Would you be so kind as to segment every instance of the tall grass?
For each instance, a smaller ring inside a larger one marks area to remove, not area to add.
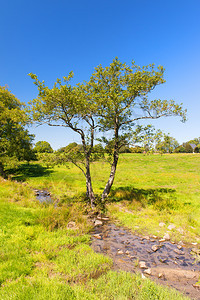
[[[111,215],[116,219],[133,230],[138,226],[141,232],[147,232],[159,235],[163,235],[170,223],[174,223],[179,231],[174,229],[173,236],[174,239],[183,239],[192,242],[199,242],[200,230],[200,154],[177,154],[155,155],[129,154],[121,154],[112,191],[109,197],[107,207]],[[24,178],[29,185],[36,188],[45,188],[50,190],[57,198],[61,202],[70,202],[85,192],[85,179],[81,171],[70,163],[66,167],[62,166],[49,170],[44,169],[41,171],[41,167],[35,167],[35,176],[31,169],[25,171],[18,174],[18,178]],[[110,168],[107,163],[100,161],[92,164],[92,171],[93,184],[96,194],[101,194],[108,178]],[[159,229],[159,222],[165,222],[166,226]],[[38,176],[41,172],[42,176]]]
[[[142,280],[140,275],[136,275],[123,272],[117,272],[111,271],[112,265],[112,260],[102,255],[94,253],[90,247],[90,235],[88,234],[91,227],[85,215],[85,208],[83,203],[65,202],[61,205],[57,207],[42,205],[36,200],[32,191],[29,187],[22,184],[8,181],[0,180],[0,299],[5,300],[25,300],[36,299],[41,300],[54,299],[59,300],[64,299],[68,300],[73,299],[167,299],[187,299],[175,291],[164,288],[157,285],[148,280]],[[76,226],[68,229],[68,223],[73,220]],[[40,179],[41,187],[44,181]],[[35,179],[29,181],[31,185]]]

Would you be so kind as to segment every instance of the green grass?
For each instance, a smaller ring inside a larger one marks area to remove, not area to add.
[[[124,272],[115,272],[111,270],[112,266],[112,260],[108,257],[94,253],[90,246],[90,237],[89,232],[91,226],[85,216],[85,203],[64,203],[56,208],[51,205],[41,205],[36,201],[32,191],[29,187],[22,184],[8,181],[0,180],[0,299],[5,300],[26,300],[37,299],[41,300],[56,299],[62,300],[81,299],[139,299],[187,299],[175,291],[159,286],[147,279],[143,280],[139,274],[137,275]],[[73,220],[77,223],[75,229],[67,227],[68,222]],[[40,179],[41,187],[43,179]]]
[[[167,226],[172,223],[176,225],[176,229],[173,232],[173,239],[200,243],[200,154],[180,154],[156,155],[128,154],[122,154],[119,161],[115,181],[109,198],[107,207],[111,216],[122,224],[135,231],[136,229],[142,233],[149,233],[161,236],[168,230]],[[54,168],[49,171],[36,164],[33,171],[30,165],[22,167],[18,174],[18,178],[24,178],[29,185],[36,188],[47,188],[59,199],[63,202],[72,201],[73,197],[77,198],[80,194],[85,192],[85,180],[81,171],[73,165],[69,164],[65,167],[63,166]],[[104,162],[97,162],[92,164],[92,173],[94,192],[99,195],[103,190],[109,175],[110,168],[108,164]],[[165,222],[167,225],[162,228],[158,227],[160,222]],[[179,229],[184,230],[183,234],[179,232]]]

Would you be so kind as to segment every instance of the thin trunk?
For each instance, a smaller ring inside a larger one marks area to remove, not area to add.
[[[86,180],[87,196],[88,196],[90,200],[91,206],[93,209],[95,206],[94,202],[95,200],[95,196],[93,191],[91,178],[90,169],[90,164],[89,157],[86,157]]]
[[[106,201],[105,200],[109,194],[114,181],[116,171],[118,160],[118,154],[115,154],[114,156],[113,163],[112,163],[110,175],[103,192],[102,195],[102,202]]]
[[[2,162],[0,162],[0,176],[3,176],[1,177],[6,178],[6,173],[5,175],[4,168]]]
[[[113,162],[111,166],[111,170],[110,175],[103,192],[102,195],[102,202],[104,203],[106,198],[107,198],[109,194],[114,181],[116,171],[119,155],[119,132],[118,119],[116,116],[115,123],[115,130],[114,128],[115,136],[115,143],[113,157]]]
[[[86,180],[86,194],[89,199],[90,199],[91,206],[92,210],[95,206],[95,202],[94,204],[95,198],[95,197],[92,186],[92,183],[90,171],[90,158],[91,152],[93,145],[93,141],[94,137],[93,134],[93,130],[91,130],[91,144],[90,149],[88,152],[86,144],[85,139],[84,133],[83,132],[81,136],[82,142],[82,143],[85,155],[85,166],[86,170],[85,174]]]

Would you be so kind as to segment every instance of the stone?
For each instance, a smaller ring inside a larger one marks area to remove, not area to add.
[[[175,229],[177,227],[173,224],[170,224],[168,227],[169,230]]]
[[[194,243],[190,243],[193,245],[197,245],[197,242],[192,242]]]
[[[199,255],[200,255],[200,249],[196,248],[192,248],[191,251],[196,254]]]
[[[163,238],[159,240],[159,242],[163,242],[167,241]]]
[[[193,275],[190,271],[190,274],[189,272],[185,272],[184,275],[184,277],[188,279],[192,279],[196,277],[196,276],[195,272]]]
[[[179,255],[184,255],[184,252],[180,250],[176,249],[174,249],[174,252]]]
[[[160,249],[160,246],[158,245],[154,245],[150,248],[155,252],[159,249]]]
[[[99,220],[95,220],[94,226],[99,226],[103,225],[103,222]]]
[[[181,228],[177,228],[177,230],[180,234],[184,234],[184,230]]]
[[[148,269],[147,265],[146,267],[146,262],[142,261],[139,261],[139,267],[142,269]]]
[[[181,241],[179,241],[178,244],[179,245],[183,246],[183,242]]]
[[[164,227],[166,224],[164,222],[160,222],[159,225],[160,227]]]
[[[130,253],[127,249],[125,253],[128,255],[130,254]]]
[[[162,278],[164,276],[163,273],[159,273],[158,276],[158,278]]]
[[[180,251],[182,249],[182,245],[177,245],[177,247]]]
[[[76,223],[74,221],[70,221],[67,225],[68,228],[75,228],[76,227]]]
[[[193,284],[193,287],[196,288],[200,289],[200,283],[196,282],[198,283]]]
[[[170,240],[170,236],[169,233],[165,233],[165,236],[164,234],[163,239],[168,240]]]
[[[98,215],[97,218],[99,220],[105,221],[109,221],[109,217],[105,216],[102,216]]]
[[[122,250],[118,249],[117,254],[122,255],[120,254],[124,254],[124,252]]]
[[[102,239],[102,236],[99,234],[94,234],[93,237],[97,239]]]
[[[144,236],[143,239],[148,240],[150,240],[150,237],[148,236]]]
[[[153,274],[152,273],[150,268],[146,269],[144,271],[145,274],[149,275]]]
[[[159,259],[161,263],[166,263],[167,259],[167,257],[160,257]]]
[[[155,235],[153,235],[151,236],[155,239],[159,238]]]

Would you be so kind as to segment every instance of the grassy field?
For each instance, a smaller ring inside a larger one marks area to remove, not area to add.
[[[162,236],[166,231],[169,224],[173,223],[177,227],[172,232],[172,239],[177,240],[181,239],[190,242],[195,242],[200,243],[200,154],[181,154],[157,155],[127,154],[121,154],[120,159],[114,184],[108,202],[107,209],[113,218],[133,230],[137,229],[140,233],[149,233]],[[46,188],[52,192],[60,201],[67,201],[85,192],[85,180],[80,170],[72,165],[57,167],[51,170],[47,170],[36,164],[34,172],[28,165],[24,168],[27,172],[19,173],[18,179],[26,180],[30,186],[37,188]],[[92,165],[92,174],[94,190],[96,194],[101,194],[109,175],[109,165],[104,162],[97,162]],[[167,225],[160,229],[159,222],[163,222]]]
[[[112,271],[112,262],[110,258],[94,253],[90,247],[90,236],[91,224],[87,218],[87,211],[89,207],[82,201],[78,201],[85,190],[85,182],[80,171],[73,166],[63,167],[47,170],[41,166],[36,164],[32,166],[23,165],[15,175],[15,179],[24,181],[27,184],[1,180],[0,184],[0,299],[27,299],[144,299],[187,299],[174,291],[158,286],[147,279],[143,280],[140,275]],[[131,154],[121,155],[114,186],[107,205],[108,213],[115,221],[137,231],[157,234],[161,236],[165,233],[169,224],[173,223],[176,227],[171,234],[172,238],[199,243],[200,231],[200,174],[199,155],[159,155],[147,156]],[[97,162],[91,167],[94,180],[94,188],[97,194],[102,191],[109,173],[109,166],[102,162]],[[33,192],[31,188],[47,188],[60,203],[55,209],[53,205],[41,205],[35,199]],[[68,224],[73,221],[76,226],[69,228]],[[165,227],[159,227],[159,222],[165,222]]]

